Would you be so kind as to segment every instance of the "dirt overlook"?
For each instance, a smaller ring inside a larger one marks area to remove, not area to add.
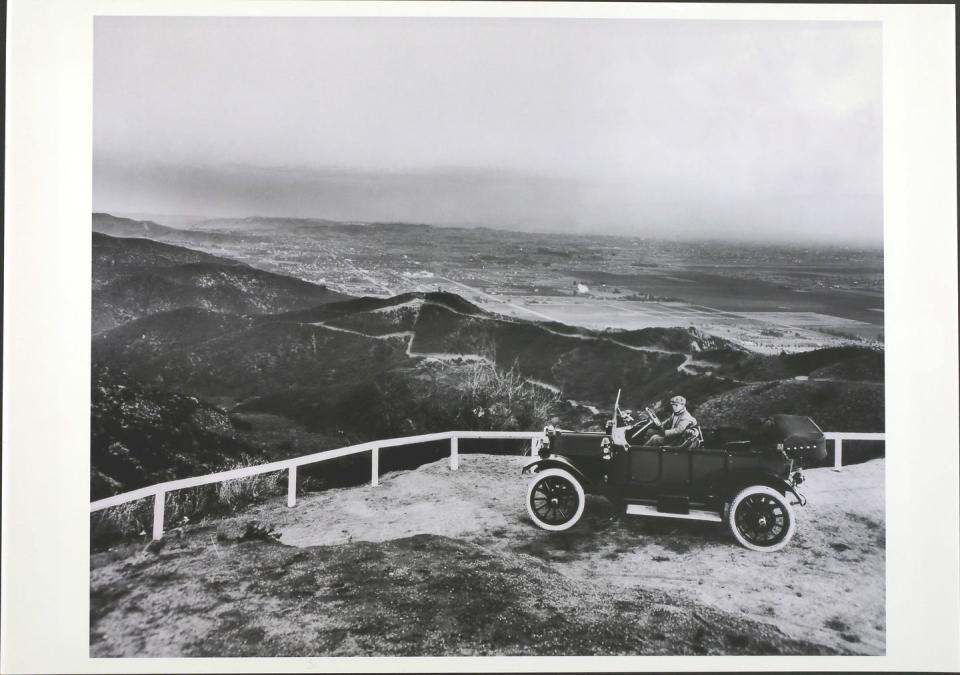
[[[527,482],[518,475],[524,458],[463,454],[458,472],[451,471],[446,460],[381,477],[381,484],[303,495],[292,510],[281,497],[224,520],[188,526],[181,537],[169,536],[158,553],[147,553],[140,541],[94,555],[91,562],[91,656],[257,656],[659,654],[883,654],[885,648],[883,459],[848,467],[840,474],[826,468],[808,471],[806,508],[797,507],[798,527],[794,541],[780,553],[764,554],[740,549],[718,524],[634,518],[612,523],[609,503],[590,497],[583,520],[568,533],[548,533],[534,527],[522,506]],[[237,537],[248,520],[274,526],[281,538],[237,542]]]

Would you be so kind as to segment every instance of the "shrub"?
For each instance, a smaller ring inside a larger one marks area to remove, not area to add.
[[[169,492],[165,495],[164,510],[165,531],[172,523],[182,524],[209,516],[221,515],[239,510],[248,505],[282,493],[285,488],[283,472],[270,472],[188,489]],[[124,537],[149,536],[153,531],[153,498],[145,498],[99,511],[91,514],[91,546],[95,548],[106,546]],[[240,464],[229,468],[242,468],[247,465]]]
[[[274,525],[270,524],[265,525],[257,521],[247,521],[244,526],[244,530],[238,539],[241,541],[252,541],[256,540],[263,541],[270,541],[280,539],[281,533],[276,531]]]
[[[90,535],[92,548],[99,548],[125,537],[134,536],[141,533],[145,534],[152,531],[153,498],[145,498],[92,513]]]
[[[217,501],[219,505],[226,509],[234,511],[247,505],[282,492],[283,472],[271,472],[228,481],[217,484]]]
[[[522,376],[516,362],[507,370],[499,369],[492,362],[482,361],[467,365],[462,393],[462,416],[467,424],[474,428],[504,430],[528,429],[541,425],[551,417],[560,398],[557,393],[529,382]]]

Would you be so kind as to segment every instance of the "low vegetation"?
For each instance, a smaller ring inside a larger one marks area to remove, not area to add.
[[[882,382],[884,375],[884,355],[882,350],[872,348],[847,346],[827,348],[804,352],[767,356],[743,353],[741,358],[718,369],[716,374],[744,381],[765,381],[805,376]]]
[[[235,463],[251,464],[262,462],[265,454],[257,447],[245,441],[228,413],[195,397],[167,392],[148,386],[114,368],[94,363],[91,396],[91,491],[94,499],[164,481],[209,473]]]
[[[559,400],[559,394],[545,387],[532,384],[522,375],[516,362],[508,369],[498,368],[495,364],[495,355],[490,354],[492,362],[484,361],[468,364],[462,369],[459,420],[470,429],[495,430],[531,430],[543,425],[555,412],[555,407]]]
[[[861,432],[875,432],[884,430],[884,391],[882,383],[825,382],[784,380],[742,386],[719,394],[696,404],[695,415],[704,427],[730,426],[749,427],[767,416],[788,411],[793,414],[810,416],[823,430]]]
[[[251,476],[198,487],[169,492],[165,495],[164,510],[165,529],[180,527],[187,523],[238,512],[250,504],[262,502],[267,497],[278,495],[286,489],[285,477],[279,472]],[[91,514],[91,547],[96,551],[124,539],[152,536],[153,520],[153,498],[149,497],[98,511]],[[222,468],[227,470],[246,466],[241,464]]]

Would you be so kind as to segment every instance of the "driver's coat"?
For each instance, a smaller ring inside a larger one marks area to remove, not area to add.
[[[663,427],[663,435],[668,438],[678,436],[691,427],[696,426],[697,421],[685,408],[683,411],[673,414],[670,419],[666,420]]]

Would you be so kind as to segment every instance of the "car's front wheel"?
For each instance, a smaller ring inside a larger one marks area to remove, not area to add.
[[[753,485],[742,490],[734,497],[726,511],[726,520],[735,539],[742,545],[750,550],[767,552],[781,549],[789,542],[795,532],[795,520],[792,508],[784,496],[770,487],[761,485]]]
[[[543,529],[551,531],[560,531],[568,529],[577,523],[582,515],[585,505],[585,495],[582,485],[570,472],[557,468],[551,468],[538,473],[529,485],[527,495],[527,510],[533,522]]]

